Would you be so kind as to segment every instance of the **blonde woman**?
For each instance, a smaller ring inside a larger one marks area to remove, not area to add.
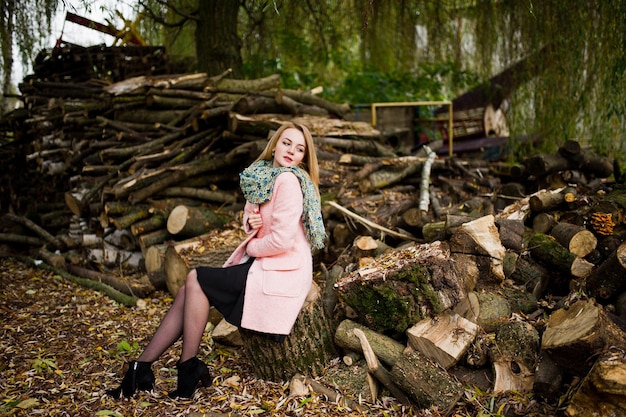
[[[285,122],[272,136],[260,157],[240,174],[240,185],[246,201],[243,217],[244,229],[249,235],[235,250],[222,268],[199,267],[189,272],[185,283],[178,292],[172,305],[146,348],[136,361],[132,361],[119,387],[107,392],[116,398],[132,396],[138,390],[151,390],[156,381],[150,365],[182,336],[182,352],[177,365],[179,386],[169,397],[191,397],[198,386],[209,386],[211,378],[207,365],[198,359],[197,355],[211,304],[220,311],[228,322],[243,329],[263,334],[280,343],[290,332],[311,286],[312,278],[312,250],[323,248],[326,237],[321,211],[318,186],[319,180],[318,164],[312,136],[305,126]]]

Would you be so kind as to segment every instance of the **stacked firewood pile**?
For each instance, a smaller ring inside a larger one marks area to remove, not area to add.
[[[369,383],[368,398],[376,399],[379,385],[403,402],[449,411],[463,396],[463,386],[474,384],[498,391],[532,392],[547,403],[569,393],[568,415],[585,415],[601,406],[617,415],[626,409],[626,383],[613,375],[626,372],[625,346],[626,292],[626,245],[623,241],[625,200],[620,185],[607,180],[613,173],[613,162],[569,141],[553,154],[536,156],[515,164],[438,157],[426,146],[414,155],[399,155],[370,124],[345,120],[350,106],[334,104],[309,93],[282,89],[276,76],[253,80],[231,80],[227,73],[212,77],[202,74],[140,76],[113,83],[100,80],[74,81],[52,93],[39,87],[51,85],[32,81],[22,89],[29,111],[10,123],[16,127],[15,140],[2,148],[2,252],[16,255],[25,252],[70,275],[95,282],[121,302],[132,304],[158,288],[176,293],[190,267],[200,264],[220,264],[243,236],[237,220],[243,204],[238,188],[238,173],[261,152],[270,133],[286,119],[308,124],[318,145],[328,245],[316,258],[318,300],[303,312],[302,325],[293,330],[299,347],[274,353],[285,356],[301,355],[307,332],[316,334],[308,349],[315,352],[310,368],[319,375],[336,348],[344,352],[346,365],[363,355]],[[280,379],[306,368],[267,362],[271,348],[247,350],[261,378]],[[265,343],[247,340],[248,347]],[[493,382],[479,379],[486,373]]]

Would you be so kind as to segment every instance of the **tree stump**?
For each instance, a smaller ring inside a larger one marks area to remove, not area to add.
[[[185,283],[188,272],[196,267],[203,266],[221,267],[226,261],[235,248],[227,247],[216,249],[204,250],[203,246],[180,247],[176,245],[169,245],[165,252],[163,266],[165,277],[165,281],[168,291],[174,296],[176,295],[181,286]]]
[[[262,335],[244,331],[241,332],[244,345],[244,350],[254,369],[255,375],[259,378],[277,382],[285,381],[300,373],[314,377],[321,375],[330,360],[337,356],[330,324],[324,312],[323,302],[318,285],[313,283],[303,307],[295,323],[290,335],[282,342],[278,343]]]

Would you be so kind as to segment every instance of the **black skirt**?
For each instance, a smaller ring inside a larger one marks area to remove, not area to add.
[[[227,267],[197,267],[196,269],[199,283],[209,302],[213,306],[224,316],[225,320],[247,333],[260,335],[280,343],[286,338],[286,335],[265,333],[241,329],[241,323],[247,278],[249,270],[255,258],[250,258],[245,263]]]
[[[247,277],[254,258],[250,258],[245,263],[226,267],[197,267],[196,269],[199,283],[209,302],[213,306],[220,312],[229,323],[238,327],[241,325],[241,322]]]

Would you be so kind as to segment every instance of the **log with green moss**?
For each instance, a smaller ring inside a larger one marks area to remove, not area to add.
[[[587,277],[593,268],[593,264],[588,262],[572,253],[566,248],[556,241],[553,237],[539,233],[535,233],[528,242],[528,247],[533,258],[550,268],[555,268],[558,272],[570,274],[574,277],[581,278]]]
[[[451,259],[449,246],[444,242],[435,242],[427,244],[414,245],[398,250],[388,252],[378,257],[371,263],[352,272],[339,280],[335,286],[338,296],[357,312],[360,322],[373,330],[387,334],[401,333],[425,317],[430,317],[454,305],[464,297],[462,281],[458,276]]]

